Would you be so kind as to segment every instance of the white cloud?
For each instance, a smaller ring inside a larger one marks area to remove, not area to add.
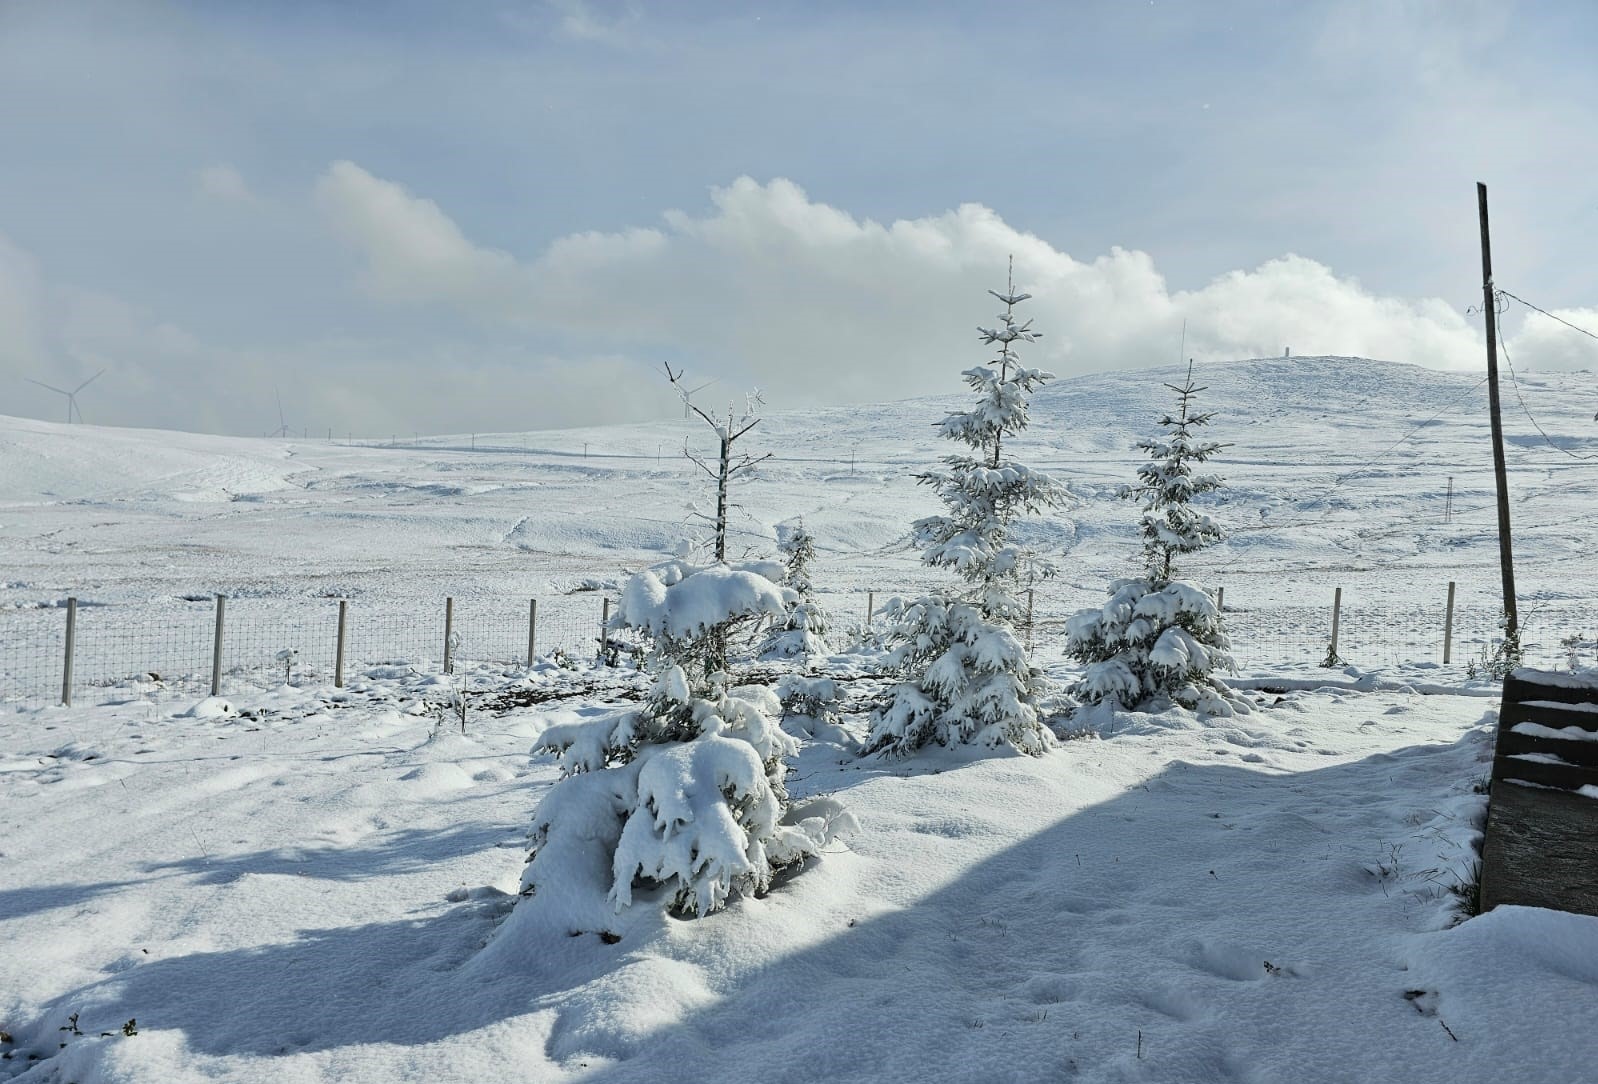
[[[206,197],[226,202],[255,203],[257,198],[240,172],[233,166],[226,164],[212,164],[197,171],[195,179],[198,191]]]
[[[422,338],[323,337],[262,346],[271,329],[258,330],[252,343],[215,343],[112,295],[50,280],[41,274],[31,254],[0,236],[0,413],[60,419],[59,397],[27,379],[71,388],[104,367],[106,374],[81,398],[83,416],[88,422],[259,435],[277,427],[275,392],[280,388],[291,431],[381,438],[413,432],[484,432],[643,420],[669,413],[674,403],[662,380],[632,359],[586,348],[561,356],[500,340],[481,341],[470,335]]]
[[[1516,366],[1525,370],[1598,371],[1598,341],[1544,315],[1533,312],[1526,319],[1519,332],[1509,342],[1511,358]],[[1598,336],[1598,308],[1552,309],[1553,314],[1577,328]]]
[[[324,175],[319,188],[342,230],[365,257],[366,281],[376,295],[395,301],[445,303],[480,318],[554,330],[648,355],[653,351],[700,358],[718,371],[770,389],[774,404],[794,406],[955,391],[957,370],[984,358],[973,325],[989,320],[995,303],[983,291],[1001,286],[1007,258],[1013,253],[1017,285],[1035,295],[1028,309],[1045,335],[1032,357],[1063,375],[1175,363],[1184,319],[1189,354],[1203,360],[1295,354],[1348,354],[1462,369],[1481,365],[1479,333],[1446,302],[1378,296],[1314,260],[1288,254],[1248,271],[1232,271],[1193,291],[1170,291],[1148,253],[1117,248],[1087,263],[1009,225],[994,210],[972,203],[938,215],[881,224],[810,199],[800,187],[782,178],[763,185],[746,177],[713,191],[707,213],[666,212],[661,227],[563,236],[526,261],[471,243],[437,205],[343,161]]]
[[[275,336],[271,326],[222,342],[110,294],[48,279],[30,254],[0,235],[0,374],[9,394],[0,411],[55,418],[58,403],[23,377],[69,386],[107,367],[84,407],[89,421],[252,433],[276,427],[273,387],[283,387],[290,426],[374,436],[419,431],[491,431],[629,421],[673,412],[658,363],[686,364],[694,381],[717,376],[728,395],[758,385],[773,409],[960,392],[957,372],[988,357],[974,332],[998,307],[985,289],[1002,285],[1006,259],[1014,254],[1017,285],[1035,295],[1027,307],[1046,336],[1027,356],[1062,375],[1175,363],[1184,319],[1188,353],[1203,361],[1294,354],[1353,354],[1444,367],[1481,368],[1480,329],[1444,302],[1383,297],[1307,258],[1290,255],[1220,276],[1197,290],[1172,291],[1148,253],[1118,248],[1090,261],[1078,260],[977,204],[884,225],[811,199],[792,182],[742,179],[713,192],[706,211],[668,211],[653,228],[567,234],[526,259],[472,242],[442,208],[348,162],[339,162],[316,185],[320,210],[359,254],[362,285],[379,304],[381,330]],[[1598,344],[1545,317],[1533,316],[1508,338],[1511,355],[1521,370],[1598,367]],[[1573,323],[1598,329],[1598,310],[1560,310]],[[373,326],[368,314],[351,314],[351,329]]]
[[[367,258],[366,288],[376,296],[390,301],[451,300],[474,306],[500,306],[523,288],[517,281],[521,275],[511,255],[474,246],[432,201],[413,197],[398,185],[375,177],[351,162],[335,162],[316,185],[317,203],[338,231],[359,246]]]

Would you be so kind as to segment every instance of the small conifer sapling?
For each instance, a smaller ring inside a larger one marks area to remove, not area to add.
[[[945,456],[942,468],[917,475],[917,481],[934,489],[947,510],[914,523],[912,536],[921,547],[923,564],[956,573],[963,583],[952,591],[892,605],[889,664],[902,678],[872,717],[867,750],[905,754],[929,743],[1005,745],[1036,755],[1053,746],[1052,734],[1039,718],[1038,704],[1045,687],[1014,630],[1026,614],[1022,577],[1028,570],[1027,554],[1010,537],[1016,519],[1059,503],[1062,490],[1050,477],[1009,457],[1007,441],[1027,428],[1029,395],[1053,375],[1021,364],[1016,347],[1041,337],[1029,321],[1018,322],[1014,309],[1031,295],[1015,292],[1012,271],[1005,293],[989,292],[1005,305],[996,328],[978,327],[980,341],[998,348],[995,358],[962,374],[978,399],[970,410],[951,413],[938,425],[942,436],[971,448],[970,453]]]
[[[1111,581],[1105,606],[1078,611],[1067,623],[1067,654],[1087,666],[1071,692],[1091,705],[1112,701],[1118,706],[1143,710],[1173,703],[1219,716],[1248,710],[1213,672],[1231,666],[1230,645],[1223,628],[1221,613],[1212,594],[1180,577],[1179,559],[1222,541],[1226,532],[1214,518],[1192,504],[1194,499],[1223,487],[1219,476],[1194,471],[1225,446],[1201,438],[1198,431],[1210,423],[1214,412],[1194,412],[1193,401],[1202,388],[1193,383],[1191,362],[1184,382],[1164,385],[1177,394],[1177,411],[1163,414],[1159,423],[1166,433],[1137,445],[1150,459],[1138,467],[1136,484],[1122,489],[1122,496],[1140,501],[1143,576]]]

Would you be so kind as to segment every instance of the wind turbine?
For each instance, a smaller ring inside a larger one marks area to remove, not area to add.
[[[682,393],[684,408],[684,418],[689,417],[690,404],[691,396],[708,387],[717,382],[717,378],[712,378],[699,386]]]
[[[75,396],[83,390],[106,371],[103,367],[99,372],[70,391],[63,389],[29,378],[25,378],[31,383],[63,395],[67,398],[67,423],[72,424],[74,412],[80,425],[82,421],[81,409],[77,405]]]
[[[276,401],[280,420],[280,426],[278,430],[268,435],[280,439],[290,435],[290,431],[285,421],[282,407],[280,389],[275,388]]]

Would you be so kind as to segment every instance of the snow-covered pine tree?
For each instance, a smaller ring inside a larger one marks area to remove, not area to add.
[[[1138,466],[1138,484],[1123,488],[1121,496],[1141,501],[1144,576],[1112,581],[1106,606],[1081,610],[1067,622],[1067,654],[1088,666],[1071,692],[1085,702],[1097,704],[1113,699],[1117,705],[1142,710],[1172,702],[1211,714],[1228,715],[1248,709],[1213,672],[1233,664],[1220,612],[1209,592],[1179,578],[1178,558],[1214,544],[1225,537],[1220,523],[1192,505],[1194,498],[1221,488],[1221,478],[1193,471],[1225,446],[1199,438],[1196,431],[1210,423],[1214,412],[1194,413],[1193,398],[1205,388],[1194,385],[1191,362],[1183,384],[1166,384],[1177,396],[1178,411],[1161,416],[1163,436],[1138,442],[1151,461]]]
[[[785,559],[785,584],[794,594],[795,598],[784,618],[774,623],[758,651],[761,658],[797,658],[807,664],[812,656],[825,654],[829,649],[825,638],[828,626],[826,615],[814,598],[809,569],[814,556],[814,538],[801,523],[784,530],[777,546]]]
[[[1019,516],[1057,504],[1062,491],[1048,476],[1005,456],[1005,439],[1023,431],[1028,424],[1028,396],[1053,374],[1019,364],[1015,346],[1036,340],[1041,334],[1015,318],[1015,307],[1031,296],[1014,290],[1013,259],[1005,293],[989,292],[1005,305],[998,328],[977,328],[982,342],[999,347],[995,359],[963,372],[966,383],[978,394],[974,409],[949,414],[940,425],[942,436],[969,446],[975,454],[945,456],[942,468],[917,475],[918,482],[934,487],[948,512],[916,521],[913,528],[925,565],[957,572],[965,586],[898,606],[889,639],[891,667],[903,678],[872,717],[867,750],[904,754],[929,743],[1007,745],[1034,755],[1052,747],[1052,736],[1037,714],[1044,679],[1030,665],[1014,628],[1026,613],[1021,583],[1027,556],[1010,538],[1010,526]]]
[[[797,594],[777,583],[786,573],[778,562],[755,562],[734,567],[725,563],[729,482],[767,457],[733,457],[733,446],[759,423],[751,411],[723,423],[692,404],[680,377],[667,367],[666,373],[690,409],[718,435],[717,467],[684,451],[717,482],[712,564],[701,568],[676,559],[634,575],[623,589],[612,626],[640,630],[653,643],[645,664],[656,680],[644,705],[552,725],[542,733],[534,750],[556,752],[563,776],[545,795],[533,817],[530,854],[513,923],[566,931],[604,930],[642,887],[679,915],[701,915],[720,909],[733,894],[764,892],[775,872],[815,855],[840,832],[854,829],[854,819],[829,797],[790,804],[784,784],[786,758],[798,752],[798,742],[778,727],[781,703],[765,685],[734,686],[727,670],[729,636],[767,618],[785,617]]]
[[[785,594],[770,578],[776,566],[698,568],[674,560],[634,575],[622,592],[615,623],[647,633],[654,643],[646,663],[656,680],[644,705],[554,725],[543,732],[535,749],[556,752],[563,776],[542,799],[533,820],[529,861],[522,878],[521,921],[566,930],[602,930],[643,889],[679,915],[701,915],[717,910],[734,894],[764,892],[775,872],[813,856],[842,831],[855,829],[853,818],[829,797],[791,804],[784,786],[785,759],[798,751],[798,741],[780,729],[778,697],[765,685],[735,687],[718,664],[718,646],[739,626],[785,612]]]

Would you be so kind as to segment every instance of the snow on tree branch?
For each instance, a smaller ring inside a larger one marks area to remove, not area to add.
[[[1223,525],[1191,502],[1222,487],[1220,477],[1193,470],[1226,446],[1199,438],[1194,430],[1208,424],[1214,413],[1194,413],[1191,402],[1202,388],[1193,383],[1191,362],[1184,383],[1164,385],[1177,394],[1178,411],[1161,415],[1159,425],[1167,434],[1138,442],[1150,460],[1137,468],[1138,483],[1123,488],[1121,496],[1140,501],[1144,576],[1112,581],[1107,605],[1078,611],[1067,623],[1067,654],[1088,665],[1072,693],[1090,704],[1111,700],[1133,710],[1153,709],[1172,702],[1207,713],[1228,716],[1248,709],[1213,672],[1233,665],[1220,611],[1208,591],[1178,579],[1177,559],[1213,545],[1225,538]]]
[[[1064,491],[1049,476],[1004,456],[1004,439],[1026,429],[1028,395],[1053,375],[1018,363],[1013,344],[1034,341],[1040,334],[1015,320],[1014,306],[1029,296],[1015,291],[1012,275],[1004,293],[989,292],[1006,304],[999,329],[978,328],[982,342],[1001,346],[995,358],[962,374],[978,398],[972,409],[949,414],[938,426],[943,437],[967,445],[976,454],[945,456],[942,467],[916,475],[918,482],[934,490],[947,511],[915,521],[912,532],[926,566],[951,570],[964,582],[962,588],[899,607],[890,635],[890,664],[904,678],[873,717],[868,748],[903,754],[930,742],[1008,745],[1032,754],[1050,748],[1052,736],[1039,720],[1037,706],[1045,685],[1040,673],[1032,669],[1014,629],[1025,614],[1023,577],[1037,566],[1010,538],[1010,528],[1017,518],[1058,505]]]

